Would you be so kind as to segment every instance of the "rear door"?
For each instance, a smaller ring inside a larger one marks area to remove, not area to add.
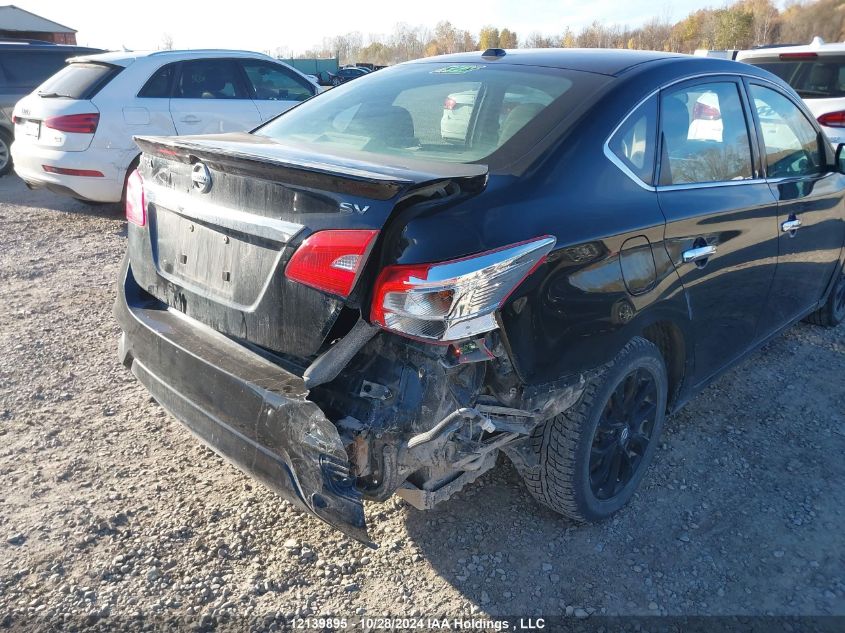
[[[777,204],[765,180],[761,177],[755,132],[741,81],[730,77],[714,77],[685,83],[662,91],[660,108],[661,154],[659,172],[658,198],[667,221],[666,244],[686,290],[695,330],[695,369],[697,382],[706,380],[749,348],[756,340],[760,316],[767,299],[777,259]]]
[[[267,121],[297,104],[313,96],[316,92],[316,88],[304,78],[282,65],[263,60],[243,59],[236,62],[243,68],[246,78],[248,90],[259,112],[262,121]]]
[[[172,135],[177,133],[171,116],[170,107],[171,96],[178,74],[179,62],[173,62],[156,69],[142,86],[135,99],[125,101],[122,106],[124,122],[130,130],[133,136],[137,134],[153,134]]]
[[[242,74],[235,60],[222,58],[186,61],[180,64],[179,73],[170,103],[170,112],[178,135],[208,134],[251,130],[261,123],[259,111],[250,97]]]
[[[753,102],[767,177],[771,191],[778,201],[779,252],[777,269],[765,315],[765,329],[772,331],[805,313],[819,301],[838,263],[845,236],[845,224],[843,220],[843,189],[845,178],[829,169],[824,137],[793,100],[770,84],[750,80],[749,93]]]

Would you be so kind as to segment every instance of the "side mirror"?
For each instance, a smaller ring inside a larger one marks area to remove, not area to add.
[[[835,153],[835,159],[834,164],[835,170],[839,173],[845,174],[845,143],[840,143],[837,147]]]

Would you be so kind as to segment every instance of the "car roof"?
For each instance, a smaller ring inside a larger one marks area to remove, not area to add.
[[[277,62],[279,61],[266,54],[251,51],[218,49],[190,49],[186,50],[136,51],[114,51],[100,54],[77,56],[71,61],[76,62],[99,62],[126,66],[138,59],[147,58],[159,58],[170,61],[178,61],[207,58],[228,57],[259,58]]]
[[[557,49],[548,48],[544,49],[508,49],[496,56],[485,57],[482,51],[461,53],[424,58],[410,63],[473,63],[540,66],[584,71],[614,76],[640,64],[677,57],[684,58],[689,56],[680,54],[661,52],[618,49],[585,49],[565,48]]]
[[[800,53],[815,53],[819,56],[841,54],[845,54],[845,43],[825,43],[823,39],[817,36],[809,44],[803,45],[795,45],[764,47],[739,51],[737,55],[738,60],[745,60],[749,59],[777,57],[783,54]]]
[[[40,51],[63,52],[69,53],[80,52],[90,52],[94,53],[103,51],[100,49],[84,46],[55,44],[47,41],[25,40],[4,40],[0,37],[0,50],[29,51],[35,50]]]

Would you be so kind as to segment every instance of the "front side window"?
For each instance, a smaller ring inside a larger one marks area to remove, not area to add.
[[[753,178],[753,172],[750,140],[738,87],[734,82],[701,84],[662,93],[660,105],[662,149],[660,179],[660,185],[738,181]]]
[[[345,153],[353,156],[370,153],[438,161],[472,162],[484,159],[512,141],[522,147],[536,143],[558,123],[580,107],[610,79],[593,73],[537,67],[477,64],[451,64],[440,62],[403,65],[379,71],[362,82],[354,81],[324,93],[317,98],[283,114],[258,130],[257,134],[319,153]],[[511,156],[502,150],[503,162]]]
[[[176,98],[203,99],[248,99],[239,79],[237,66],[231,60],[198,60],[183,63],[180,77],[174,94]]]
[[[242,64],[248,78],[253,94],[253,98],[259,100],[288,101],[303,101],[313,96],[315,90],[303,79],[296,77],[285,69],[276,64],[260,61],[244,61]]]
[[[751,93],[757,112],[766,152],[767,176],[773,178],[811,176],[822,172],[824,163],[818,133],[801,111],[792,101],[775,90],[752,84]]]
[[[611,139],[609,144],[609,148],[633,175],[646,184],[652,184],[654,167],[656,139],[657,115],[657,97],[652,97],[642,104],[633,112],[627,118]]]

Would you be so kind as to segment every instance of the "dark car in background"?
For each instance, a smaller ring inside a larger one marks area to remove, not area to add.
[[[738,62],[649,52],[588,50],[490,51],[424,59],[396,66],[308,101],[248,134],[137,138],[144,154],[127,190],[128,244],[116,305],[122,360],[157,400],[204,442],[295,504],[358,539],[368,540],[362,501],[399,495],[418,508],[429,509],[493,467],[503,451],[539,502],[576,521],[604,520],[630,501],[657,449],[664,420],[729,367],[801,318],[830,327],[845,318],[843,164],[796,93],[773,74]],[[441,122],[446,98],[472,93],[462,134],[443,139]],[[764,134],[760,112],[778,134]]]
[[[99,49],[67,45],[60,45],[34,40],[0,40],[0,177],[10,171],[12,166],[9,148],[13,138],[12,110],[17,101],[30,93],[45,80],[57,72],[64,66],[67,59],[79,55],[103,52]]]
[[[366,75],[371,72],[369,69],[356,67],[345,67],[339,69],[332,77],[332,85],[339,85]]]

